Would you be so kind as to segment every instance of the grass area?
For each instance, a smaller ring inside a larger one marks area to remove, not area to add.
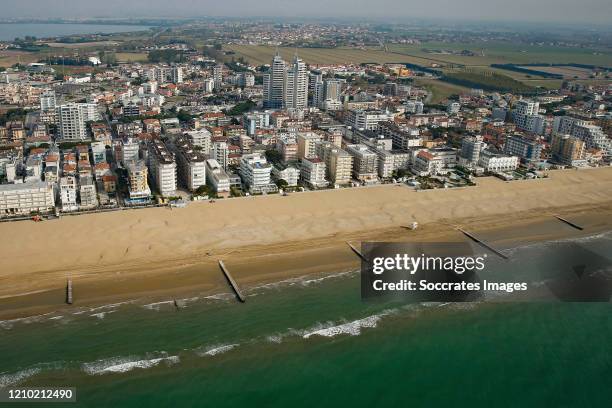
[[[429,42],[416,45],[405,45],[393,44],[389,45],[389,50],[395,52],[423,58],[443,63],[450,63],[474,66],[487,66],[494,63],[515,63],[519,64],[530,63],[573,63],[612,66],[612,52],[607,49],[598,49],[515,44],[488,42],[464,43],[451,43]],[[456,51],[467,50],[474,52],[477,56],[466,56],[450,54],[439,54],[423,52],[423,49],[450,50]]]
[[[426,78],[414,78],[414,84],[425,88],[432,93],[431,99],[426,102],[436,104],[446,100],[449,96],[469,92],[470,88],[465,87],[444,82],[439,80]]]
[[[519,81],[508,76],[480,68],[467,68],[458,70],[445,70],[443,80],[452,84],[464,86],[472,88],[479,88],[488,91],[511,92],[529,92],[534,90],[531,86],[527,85],[523,82]]]
[[[429,62],[425,59],[387,52],[380,49],[328,48],[298,48],[298,54],[306,63],[313,64],[345,64],[350,63],[357,64],[370,62],[375,63],[410,63],[429,66]],[[223,48],[227,51],[235,51],[235,58],[244,57],[250,64],[257,65],[270,64],[276,50],[274,47],[258,46],[229,45]],[[295,48],[279,48],[279,52],[286,61],[291,61],[295,53]]]
[[[147,53],[142,53],[118,52],[117,54],[116,52],[117,61],[120,62],[146,62],[147,60]]]
[[[38,61],[40,57],[39,53],[34,53],[19,51],[5,50],[0,52],[0,67],[10,67],[17,63],[26,64]]]
[[[115,41],[95,41],[93,42],[67,43],[53,42],[47,44],[49,47],[54,48],[74,49],[83,48],[92,48],[110,46],[117,46],[119,43]]]

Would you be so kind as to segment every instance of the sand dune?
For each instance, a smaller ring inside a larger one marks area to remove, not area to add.
[[[206,259],[206,254],[221,255],[233,250],[257,249],[262,254],[268,245],[294,243],[325,237],[341,242],[349,235],[357,237],[369,231],[404,225],[417,220],[420,224],[438,223],[451,225],[485,217],[494,217],[500,224],[512,222],[516,214],[529,212],[548,216],[554,212],[575,206],[603,206],[612,204],[612,167],[592,170],[551,172],[550,178],[507,183],[495,178],[479,178],[476,187],[448,190],[415,191],[405,186],[392,185],[294,194],[284,197],[278,195],[221,200],[213,204],[207,202],[193,203],[184,209],[157,208],[65,217],[55,221],[0,223],[0,256],[2,263],[0,274],[0,296],[42,289],[49,286],[48,282],[70,274],[93,278],[118,271],[140,273],[173,263],[177,265],[197,259]]]

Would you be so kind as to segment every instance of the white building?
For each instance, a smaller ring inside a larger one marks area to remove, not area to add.
[[[46,111],[55,110],[56,108],[56,98],[55,91],[48,89],[41,94],[40,99],[40,108],[42,111]]]
[[[400,169],[408,169],[411,161],[411,155],[409,152],[402,150],[391,150],[375,149],[378,156],[378,176],[382,178],[392,178],[394,172]]]
[[[505,172],[515,170],[519,167],[520,161],[519,157],[515,156],[508,156],[503,154],[497,153],[486,149],[481,152],[478,164],[486,170],[484,171],[493,172]]]
[[[167,148],[161,140],[152,140],[149,145],[148,166],[152,181],[153,180],[158,191],[163,196],[171,196],[176,193],[177,183],[177,170],[174,156]]]
[[[520,100],[515,107],[513,113],[515,124],[519,129],[530,132],[539,134],[543,134],[545,129],[545,117],[539,114],[539,102],[536,102],[528,100]]]
[[[277,180],[284,180],[287,184],[287,185],[292,187],[297,185],[300,176],[300,172],[296,167],[288,166],[283,168],[274,166],[272,172],[273,177]]]
[[[28,215],[34,212],[41,212],[43,213],[53,211],[55,207],[55,195],[52,183],[44,182],[34,182],[36,183],[14,184],[6,184],[0,185],[0,217],[4,217],[18,215]]]
[[[380,122],[392,120],[392,116],[384,112],[377,110],[368,110],[357,109],[353,110],[348,110],[346,118],[346,124],[356,130],[376,130]]]
[[[213,145],[212,151],[210,156],[217,161],[220,166],[225,170],[227,169],[229,156],[229,147],[227,142],[221,141],[216,141]]]
[[[240,175],[244,184],[245,184],[250,191],[255,193],[276,191],[277,189],[275,185],[271,183],[271,166],[267,161],[264,155],[259,153],[243,155],[240,161]]]
[[[75,177],[71,176],[67,176],[60,179],[60,198],[62,207],[62,211],[73,211],[78,210],[77,199],[77,182]]]
[[[296,54],[293,63],[286,72],[284,88],[284,107],[287,109],[295,109],[297,110],[306,109],[308,105],[308,82],[309,78],[305,63]]]
[[[317,188],[326,187],[328,183],[325,177],[326,175],[326,168],[325,163],[322,159],[316,158],[306,158],[302,160],[301,165],[301,176],[304,182],[313,188]]]
[[[183,82],[183,68],[179,66],[173,66],[171,70],[170,77],[171,75],[171,80],[174,84],[178,84]]]
[[[225,171],[217,161],[213,159],[206,160],[206,174],[207,184],[218,194],[228,193],[230,190],[230,181],[229,177]]]
[[[87,136],[85,121],[83,114],[83,111],[78,104],[72,103],[57,106],[57,116],[59,124],[59,133],[62,140],[71,141],[76,141],[85,140]]]
[[[273,59],[269,73],[265,74],[264,77],[263,87],[264,107],[269,108],[278,109],[283,108],[284,102],[284,98],[285,78],[287,69],[285,61],[282,58],[277,52]]]

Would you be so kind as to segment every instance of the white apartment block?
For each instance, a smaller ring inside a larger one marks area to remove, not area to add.
[[[416,156],[413,163],[412,168],[413,172],[420,176],[430,176],[439,174],[444,173],[444,165],[442,159],[429,152],[425,150],[421,150]]]
[[[152,181],[153,180],[158,191],[163,196],[171,196],[176,193],[177,183],[177,169],[174,156],[167,148],[161,140],[152,140],[149,146],[148,166]]]
[[[69,103],[56,108],[59,127],[59,132],[62,140],[75,141],[85,140],[87,137],[86,127],[83,112],[79,105],[74,103]]]
[[[301,176],[304,182],[313,188],[317,188],[326,187],[328,183],[325,177],[326,175],[326,168],[325,164],[321,159],[317,158],[304,158],[301,163]]]
[[[210,159],[206,161],[206,175],[207,183],[217,194],[224,193],[228,193],[230,190],[230,181],[229,177],[221,165],[214,159]]]
[[[277,180],[284,180],[288,186],[292,187],[297,186],[300,174],[300,172],[297,168],[290,166],[283,168],[273,167],[272,172],[273,177]]]
[[[317,145],[317,155],[325,161],[326,167],[327,177],[331,183],[338,185],[351,183],[350,182],[352,178],[353,162],[353,156],[339,147],[329,142],[319,142]]]
[[[299,110],[306,109],[308,105],[308,84],[309,78],[305,63],[296,55],[292,65],[287,69],[285,78],[284,93],[284,107],[287,109],[294,109]]]
[[[271,183],[271,166],[267,161],[264,155],[259,153],[243,155],[240,161],[240,174],[243,182],[251,192],[265,192],[276,191],[276,186]]]
[[[528,100],[520,100],[514,108],[513,115],[515,124],[519,129],[530,132],[539,134],[543,134],[545,129],[545,117],[539,114],[539,102],[536,102]]]
[[[382,178],[391,178],[394,172],[400,169],[408,169],[411,161],[411,155],[409,152],[401,150],[391,150],[375,149],[378,156],[378,176]]]
[[[356,130],[376,130],[380,122],[392,120],[392,116],[384,112],[376,110],[368,110],[357,109],[353,110],[348,110],[346,118],[346,124]]]
[[[490,150],[485,149],[481,153],[478,164],[486,170],[484,171],[493,172],[505,172],[515,170],[519,167],[520,161],[519,157],[515,156],[509,156],[489,151]]]
[[[28,215],[34,212],[41,212],[43,213],[53,211],[55,207],[55,195],[52,183],[44,182],[34,182],[36,183],[16,184],[6,184],[0,185],[0,217],[4,217],[18,215]]]
[[[60,179],[60,193],[61,207],[62,211],[74,211],[78,210],[77,199],[77,181],[75,177],[71,176],[67,176]]]

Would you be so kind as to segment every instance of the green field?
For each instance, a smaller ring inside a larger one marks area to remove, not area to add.
[[[147,60],[147,53],[127,52],[120,52],[116,53],[117,62],[146,62]]]
[[[393,44],[389,45],[389,51],[427,59],[433,62],[468,65],[469,66],[486,66],[496,63],[515,63],[519,64],[532,63],[573,63],[612,66],[612,51],[608,49],[596,49],[529,45],[487,42],[475,43],[445,43],[432,42],[415,45],[399,45]],[[426,52],[422,49],[439,49],[459,51],[468,50],[478,54],[477,56],[466,56],[450,54],[438,54]]]
[[[432,93],[431,98],[426,102],[430,103],[437,104],[446,100],[449,96],[462,94],[470,91],[470,88],[465,87],[444,82],[439,80],[426,78],[415,78],[414,83],[415,85],[423,87]]]
[[[386,52],[380,49],[332,48],[298,48],[298,55],[307,63],[312,65],[321,64],[346,64],[351,63],[356,64],[372,62],[373,63],[408,63],[429,66],[431,61],[421,58]],[[241,57],[245,58],[250,64],[259,65],[270,64],[276,50],[274,47],[258,46],[231,45],[224,47],[224,51],[233,51],[236,58]],[[292,59],[296,50],[295,48],[279,48],[279,52],[284,59],[288,61]]]

